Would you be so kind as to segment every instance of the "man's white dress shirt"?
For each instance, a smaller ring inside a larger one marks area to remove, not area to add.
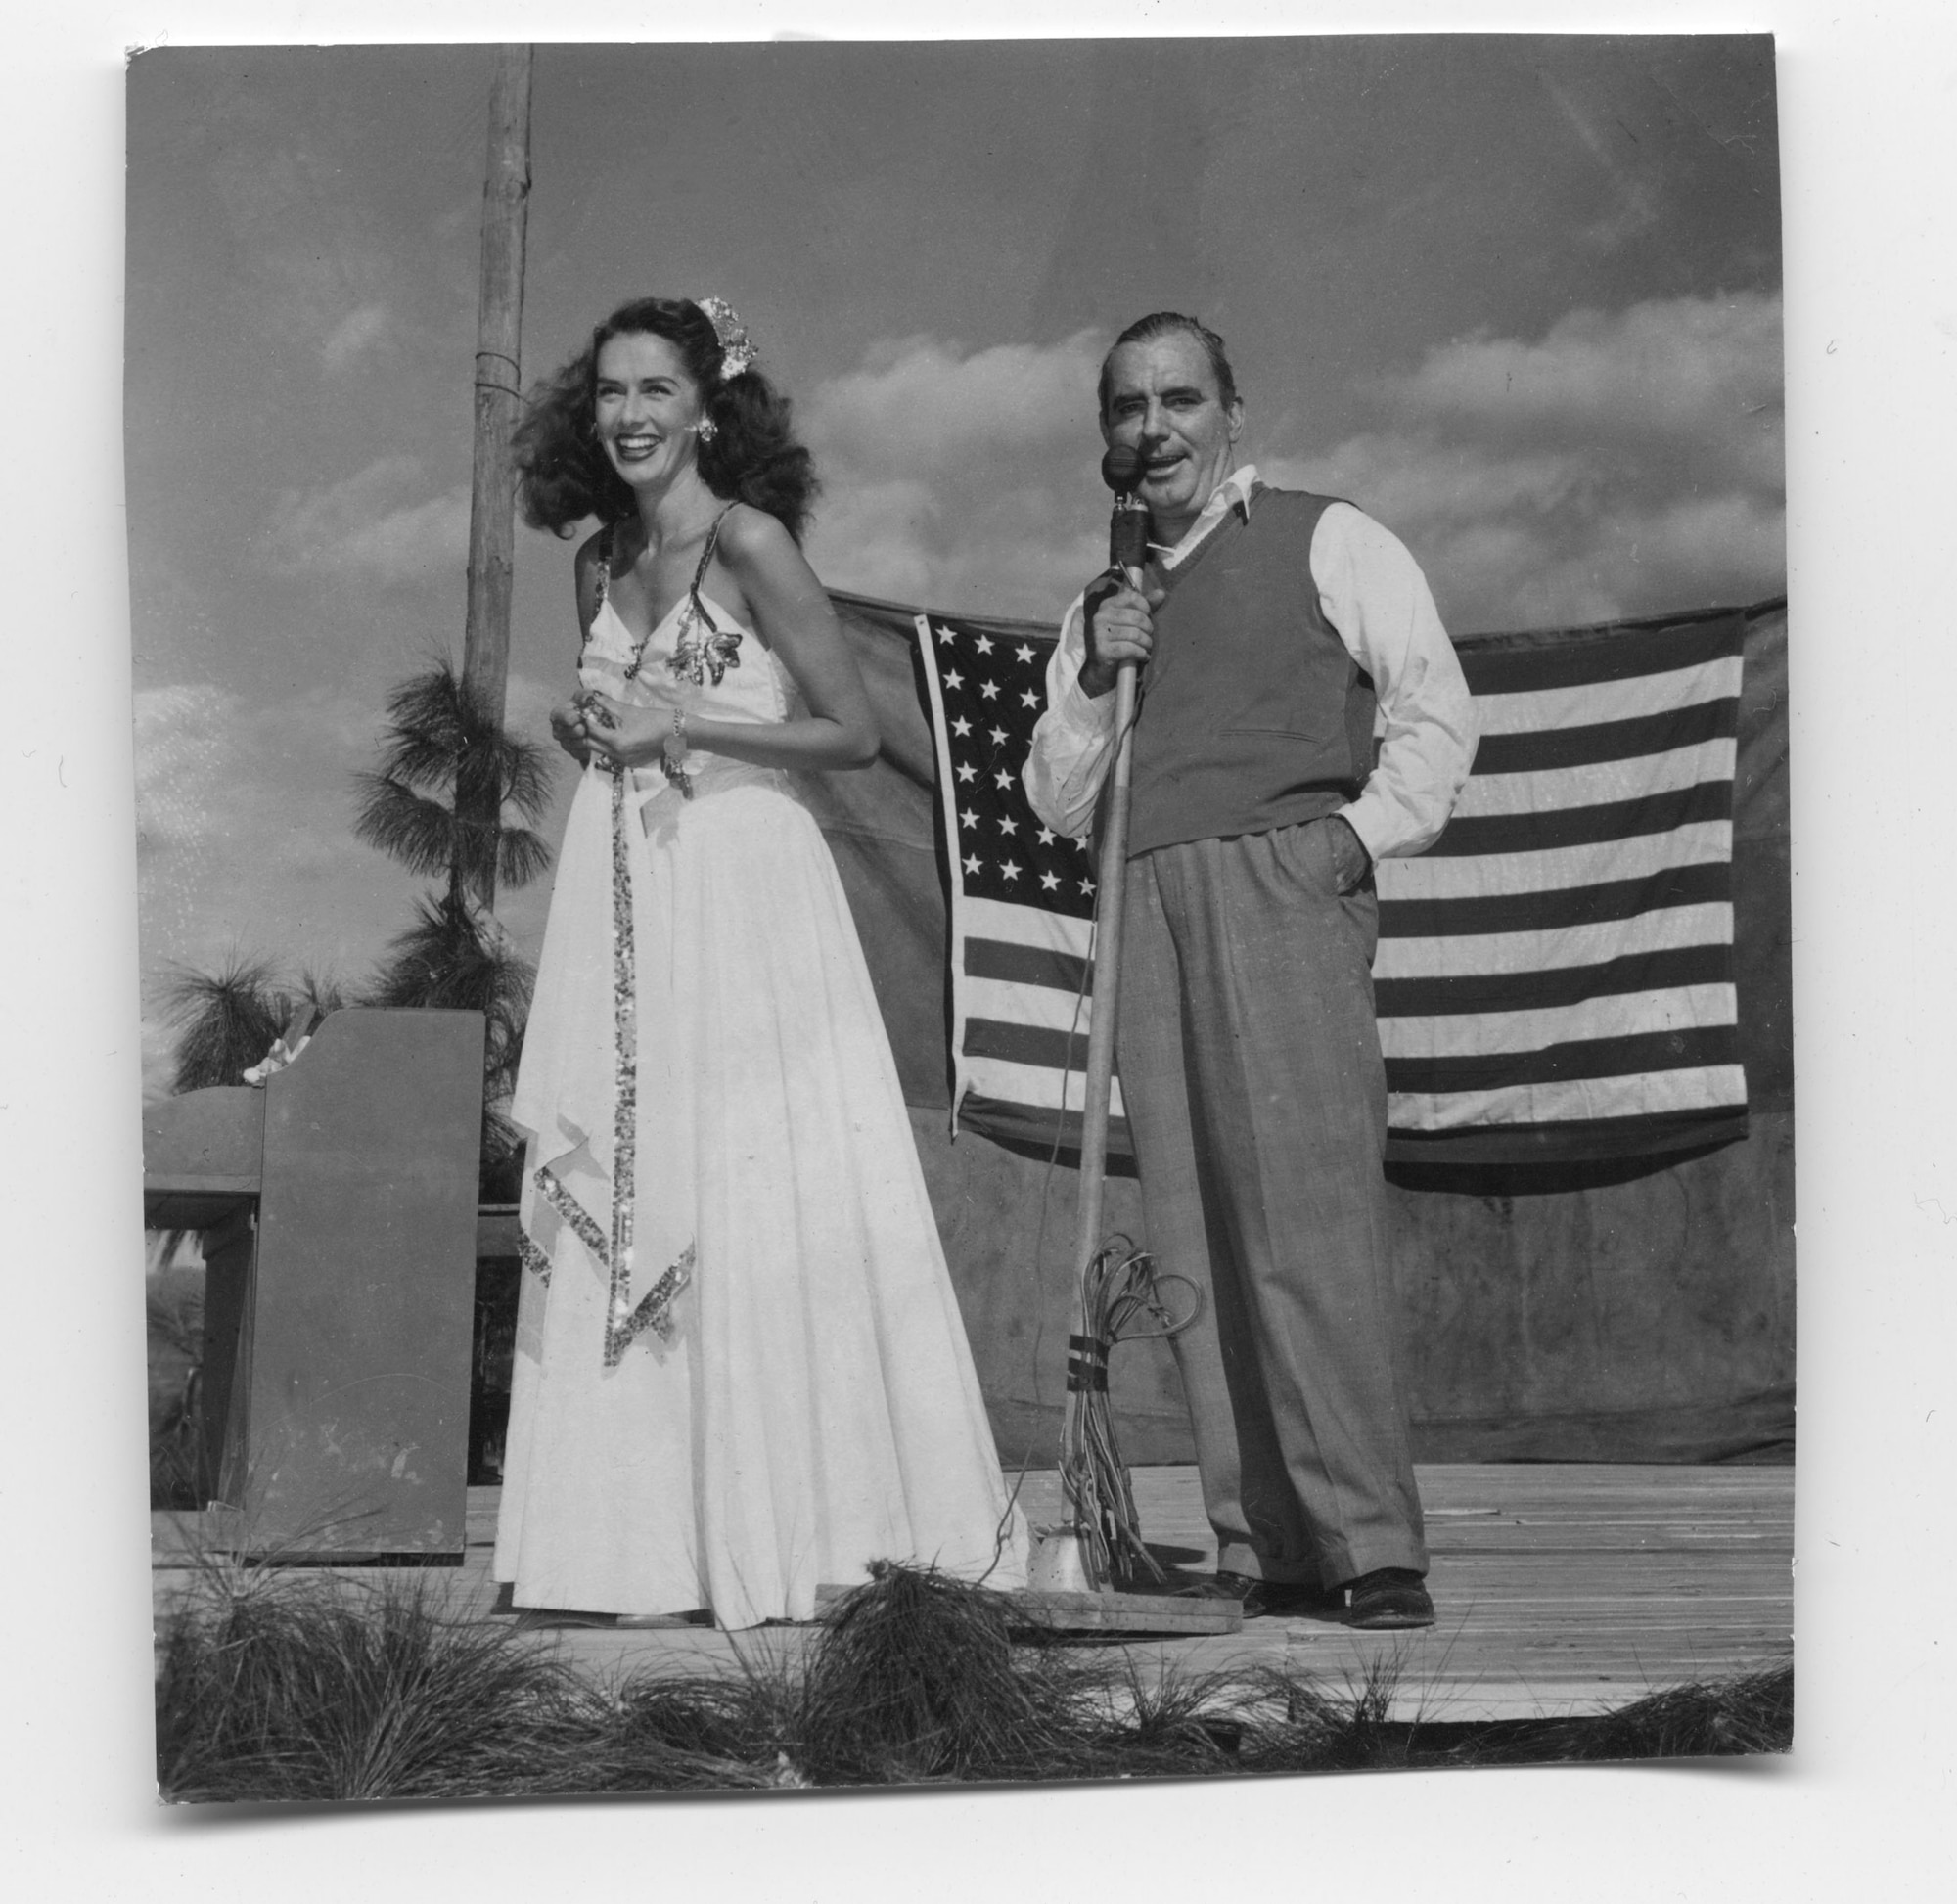
[[[1348,503],[1335,502],[1323,511],[1313,534],[1309,563],[1321,609],[1353,659],[1374,683],[1379,708],[1377,765],[1357,799],[1339,810],[1374,859],[1419,854],[1439,836],[1472,767],[1479,727],[1469,691],[1424,576],[1399,538]],[[1085,838],[1113,752],[1115,694],[1089,698],[1077,685],[1084,655],[1081,597],[1070,606],[1047,671],[1047,708],[1037,724],[1024,777],[1033,810],[1058,833]],[[1172,570],[1188,558],[1233,508],[1245,508],[1257,473],[1248,465],[1224,479],[1176,547],[1156,552],[1163,569]]]

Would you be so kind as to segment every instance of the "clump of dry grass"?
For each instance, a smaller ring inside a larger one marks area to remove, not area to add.
[[[1697,1683],[1657,1692],[1628,1705],[1595,1717],[1520,1722],[1504,1728],[1489,1728],[1487,1738],[1463,1743],[1476,1753],[1474,1762],[1506,1764],[1593,1762],[1768,1754],[1791,1750],[1794,1719],[1794,1667],[1787,1663],[1721,1683]]]
[[[1464,1725],[1391,1720],[1401,1663],[1387,1654],[1355,1684],[1331,1687],[1291,1671],[1200,1674],[1143,1667],[1129,1652],[1016,1645],[1011,1602],[933,1571],[888,1565],[835,1608],[803,1655],[754,1642],[730,1671],[634,1675],[612,1690],[591,1686],[536,1640],[450,1613],[427,1579],[367,1588],[207,1562],[205,1590],[159,1633],[158,1763],[163,1796],[180,1800],[500,1796],[966,1781],[1016,1782],[1590,1761],[1784,1751],[1792,1742],[1792,1667],[1661,1693],[1599,1718]]]
[[[521,1788],[536,1761],[576,1746],[592,1730],[594,1695],[564,1666],[540,1651],[511,1644],[508,1634],[449,1615],[426,1581],[325,1592],[314,1582],[285,1582],[246,1569],[165,1621],[159,1633],[157,1697],[159,1783],[166,1800],[278,1800],[439,1797],[501,1793]]]
[[[1016,1666],[1008,1600],[937,1572],[878,1564],[870,1583],[848,1595],[834,1609],[808,1660],[799,1713],[803,1751],[812,1774],[826,1783],[909,1782],[946,1777],[985,1777],[1050,1733],[1056,1715],[1040,1694],[1041,1681]]]

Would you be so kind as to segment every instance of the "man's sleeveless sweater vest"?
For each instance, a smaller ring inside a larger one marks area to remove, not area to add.
[[[1184,565],[1166,574],[1167,597],[1154,612],[1155,646],[1144,678],[1134,742],[1129,849],[1131,856],[1164,845],[1263,832],[1324,816],[1355,798],[1372,768],[1375,693],[1321,610],[1309,560],[1313,533],[1330,498],[1259,487],[1252,494],[1249,521],[1234,508]]]

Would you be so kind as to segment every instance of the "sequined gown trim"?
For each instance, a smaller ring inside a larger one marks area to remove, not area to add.
[[[634,944],[632,872],[626,814],[629,769],[610,768],[614,1032],[614,1116],[610,1237],[548,1165],[538,1166],[531,1178],[539,1195],[577,1237],[609,1279],[609,1298],[602,1358],[605,1367],[614,1367],[634,1340],[648,1329],[668,1341],[673,1336],[673,1305],[692,1280],[697,1251],[692,1240],[636,1303],[633,1298],[634,1232],[638,1117],[636,950]],[[689,593],[670,668],[700,683],[704,657],[720,653],[720,664],[711,664],[716,685],[729,665],[738,665],[739,633],[718,631],[699,596],[726,511],[713,524]],[[548,1286],[551,1258],[536,1239],[525,1232],[522,1248],[523,1261]],[[609,529],[601,546],[593,622],[608,603],[612,550]],[[683,665],[689,629],[697,611],[721,648],[697,643]],[[623,679],[635,681],[656,627],[637,645]]]

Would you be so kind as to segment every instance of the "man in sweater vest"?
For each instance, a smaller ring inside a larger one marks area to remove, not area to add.
[[[1140,667],[1117,1050],[1122,1096],[1137,1152],[1149,1245],[1161,1269],[1189,1278],[1205,1295],[1199,1319],[1174,1338],[1219,1567],[1198,1591],[1243,1600],[1247,1613],[1336,1612],[1369,1629],[1432,1624],[1424,1535],[1400,1384],[1384,1173],[1387,1094],[1370,979],[1377,930],[1374,860],[1423,851],[1440,833],[1471,768],[1478,731],[1470,695],[1423,576],[1398,539],[1347,503],[1266,487],[1235,460],[1244,415],[1221,340],[1187,316],[1159,312],[1124,331],[1101,369],[1103,438],[1141,451],[1153,547],[1145,593],[1104,576],[1068,612],[1024,778],[1034,810],[1059,833],[1086,836],[1113,752],[1114,673],[1123,660]]]

